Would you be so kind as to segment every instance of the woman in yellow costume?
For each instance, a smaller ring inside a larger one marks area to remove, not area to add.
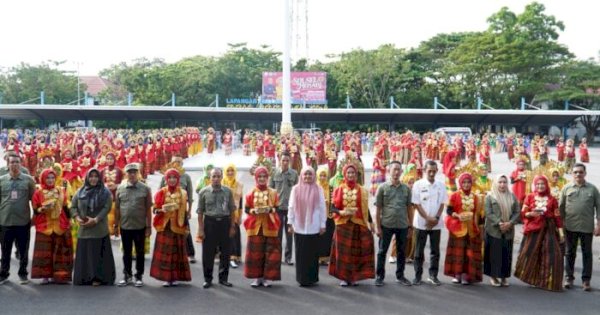
[[[236,205],[236,211],[233,213],[235,226],[235,235],[231,239],[231,247],[230,266],[236,269],[241,261],[241,233],[240,229],[242,213],[243,185],[240,181],[237,180],[237,170],[234,164],[229,164],[225,169],[222,181],[222,185],[231,189]]]

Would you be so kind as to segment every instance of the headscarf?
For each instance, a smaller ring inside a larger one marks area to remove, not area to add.
[[[164,176],[165,178],[169,192],[173,193],[174,192],[179,188],[180,180],[180,173],[175,169],[171,168],[166,171]],[[168,179],[171,176],[175,176],[176,180],[177,179],[175,184],[171,184]]]
[[[499,182],[502,177],[509,183],[509,177],[504,174],[499,174],[493,179],[491,190],[488,194],[496,200],[500,206],[502,222],[507,222],[510,220],[510,216],[512,211],[512,207],[513,199],[510,191],[508,187],[504,193],[499,190]]]
[[[316,176],[317,179],[316,179],[320,187],[322,188],[324,195],[326,203],[330,200],[330,183],[328,179],[329,177],[329,171],[327,166],[322,166],[318,168]],[[322,182],[321,177],[322,173],[326,175],[326,179]]]
[[[454,160],[457,154],[456,151],[452,150],[447,153],[444,157],[443,164],[443,172],[447,177],[451,170],[455,167],[455,163]]]
[[[304,218],[308,217],[308,225],[312,224],[312,219],[314,211],[320,201],[321,189],[316,183],[315,172],[313,168],[309,166],[302,168],[300,175],[301,180],[293,187],[296,216],[300,219],[295,222],[299,225],[300,229],[304,229],[305,220]],[[307,172],[313,172],[313,181],[309,183],[305,183],[303,179]]]
[[[232,189],[235,189],[237,185],[237,170],[234,164],[232,163],[227,166],[224,170],[223,178],[222,181],[222,185],[228,187]],[[229,169],[233,170],[234,173],[232,177],[227,176]]]
[[[336,188],[341,184],[344,178],[342,172],[339,167],[338,168],[335,175],[330,179],[329,184],[331,187],[335,189]]]
[[[408,185],[408,183],[412,178],[415,182],[417,179],[417,174],[416,165],[412,163],[409,163],[404,169],[400,179],[403,183]]]
[[[105,155],[105,159],[106,159],[110,156],[114,157],[113,158],[113,162],[114,161],[112,165],[108,165],[108,163],[106,164],[107,166],[110,170],[114,169],[114,168],[116,164],[116,157],[115,153],[111,152],[110,152]]]
[[[111,193],[105,186],[103,182],[101,174],[99,170],[95,168],[88,169],[85,179],[84,186],[80,188],[77,194],[77,198],[80,200],[87,200],[91,214],[94,214],[100,211],[100,210],[105,204],[108,198]],[[94,172],[98,177],[98,183],[94,186],[91,185],[89,181],[90,174]]]
[[[550,188],[548,180],[545,175],[539,175],[535,176],[533,181],[532,182],[532,191],[534,191],[536,196],[548,196],[550,193]],[[536,183],[540,180],[544,182],[545,186],[545,191],[540,193],[540,192],[537,191],[536,187]]]
[[[269,174],[268,169],[263,166],[260,166],[256,168],[254,172],[255,184],[258,189],[263,190],[267,189],[267,183],[263,184],[262,185],[258,183],[258,179],[259,175],[264,174],[266,174],[268,178]]]
[[[47,185],[46,182],[47,177],[51,174],[54,175],[55,179],[58,177],[53,169],[48,168],[48,169],[43,170],[41,174],[40,175],[40,186],[45,190],[49,190],[54,189],[54,188],[56,185],[56,180],[54,185],[50,186]]]
[[[358,174],[356,166],[355,166],[351,164],[348,164],[344,166],[343,171],[344,183],[351,189],[353,189],[355,187],[356,183],[356,179],[352,181],[348,180],[347,175],[347,173],[350,168],[354,169],[357,178]]]
[[[473,183],[473,178],[471,174],[467,173],[463,173],[459,176],[458,180],[458,184],[461,190],[466,194],[470,194]],[[463,181],[467,179],[471,181],[471,186],[468,190],[463,187]]]

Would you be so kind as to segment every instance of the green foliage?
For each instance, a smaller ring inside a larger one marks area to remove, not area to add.
[[[34,66],[24,63],[9,69],[5,72],[0,74],[0,93],[2,93],[2,102],[6,104],[15,104],[35,99],[32,103],[39,103],[40,92],[45,91],[45,104],[65,104],[77,100],[77,77],[71,74],[67,74],[57,68],[65,62],[49,61],[38,66]],[[85,84],[79,85],[83,91],[86,87]]]

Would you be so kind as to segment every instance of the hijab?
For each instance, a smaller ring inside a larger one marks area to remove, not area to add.
[[[300,182],[293,187],[296,216],[300,219],[295,222],[299,225],[300,229],[304,229],[305,223],[305,218],[308,218],[309,225],[312,224],[312,220],[314,212],[320,201],[321,189],[316,183],[316,175],[314,169],[308,166],[301,169]],[[309,183],[305,183],[303,179],[305,174],[309,172],[313,174],[313,180]]]
[[[471,191],[473,184],[473,178],[471,174],[467,173],[463,173],[459,176],[458,180],[458,184],[461,190],[467,195],[469,195]],[[471,187],[468,188],[470,189],[465,189],[463,185],[463,181],[466,180],[470,180],[471,182]]]
[[[535,176],[533,181],[532,182],[532,191],[534,191],[536,196],[548,196],[550,193],[550,188],[548,180],[545,175],[539,175]],[[542,192],[538,192],[536,188],[536,183],[540,181],[543,181],[545,185],[545,190]]]
[[[350,189],[354,189],[354,188],[356,185],[356,179],[352,180],[348,180],[347,175],[348,170],[352,168],[353,169],[354,169],[356,175],[354,176],[356,177],[358,176],[357,167],[351,164],[346,164],[348,165],[344,166],[343,171],[344,182]]]
[[[503,174],[499,174],[493,179],[491,190],[488,194],[489,195],[496,200],[500,207],[501,212],[501,216],[502,222],[507,222],[510,220],[510,216],[512,211],[512,207],[513,199],[510,191],[508,187],[505,192],[501,192],[499,188],[499,181],[503,178],[509,183],[508,175]]]
[[[229,164],[224,170],[223,178],[222,181],[222,185],[228,187],[232,189],[235,189],[237,185],[237,170],[234,164]],[[228,174],[229,170],[233,170],[234,173],[232,177],[229,177]]]
[[[40,175],[40,185],[42,189],[46,190],[50,190],[55,188],[56,184],[56,180],[54,185],[50,186],[46,184],[46,180],[49,175],[54,175],[55,179],[58,177],[53,169],[49,168],[44,170],[43,170],[41,174]]]
[[[96,214],[105,204],[109,198],[110,192],[105,186],[102,180],[99,170],[95,168],[88,169],[85,179],[84,186],[80,188],[77,194],[77,198],[80,200],[87,200],[87,203],[90,210],[90,214]],[[95,173],[98,177],[98,183],[94,186],[91,185],[89,180],[91,173]]]
[[[169,191],[169,192],[173,193],[174,192],[179,188],[180,182],[180,173],[175,169],[171,168],[166,171],[164,176],[165,178],[165,182],[167,183],[167,187]],[[168,179],[172,176],[175,176],[176,180],[177,179],[175,184],[171,184]]]
[[[269,174],[268,169],[263,166],[258,166],[260,167],[257,167],[254,173],[255,183],[256,187],[261,190],[263,190],[267,189],[267,187],[268,183],[262,184],[262,185],[258,183],[258,179],[259,175],[265,174],[268,178]]]

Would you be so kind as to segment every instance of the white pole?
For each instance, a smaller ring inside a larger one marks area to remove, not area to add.
[[[283,87],[282,88],[283,92],[282,99],[282,113],[281,134],[285,134],[287,135],[291,134],[293,129],[291,121],[291,78],[290,67],[291,69],[290,61],[291,41],[290,22],[291,24],[290,0],[284,0],[284,40],[283,63],[283,69],[282,73],[283,77]]]

